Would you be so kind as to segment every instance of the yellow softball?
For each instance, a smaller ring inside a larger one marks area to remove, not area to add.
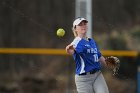
[[[65,34],[65,32],[63,28],[60,28],[58,29],[56,34],[58,35],[56,36],[63,37]]]

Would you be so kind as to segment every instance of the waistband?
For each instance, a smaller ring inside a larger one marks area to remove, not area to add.
[[[91,71],[79,74],[79,76],[86,75],[93,74],[101,70],[97,69],[93,69],[95,70],[91,70]]]

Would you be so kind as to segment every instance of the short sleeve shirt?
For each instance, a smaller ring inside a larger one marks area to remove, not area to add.
[[[93,39],[89,38],[87,39],[89,40],[82,39],[84,38],[76,37],[71,44],[74,46],[75,50],[74,54],[73,55],[74,59],[76,63],[76,74],[79,74],[91,71],[91,70],[98,69],[98,71],[101,67],[99,60],[100,57],[102,56],[100,51],[99,51],[98,47],[96,43]]]

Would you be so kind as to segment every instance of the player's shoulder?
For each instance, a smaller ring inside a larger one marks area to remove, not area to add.
[[[88,40],[93,42],[96,43],[95,39],[93,38],[88,38]]]
[[[74,39],[71,44],[75,46],[76,47],[81,40],[83,38],[77,37],[75,38]]]
[[[88,37],[88,40],[91,41],[96,41],[92,38]]]

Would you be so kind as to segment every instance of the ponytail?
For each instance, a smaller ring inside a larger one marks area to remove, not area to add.
[[[72,28],[72,30],[75,38],[76,37],[78,36],[78,35],[75,29],[75,27]]]

